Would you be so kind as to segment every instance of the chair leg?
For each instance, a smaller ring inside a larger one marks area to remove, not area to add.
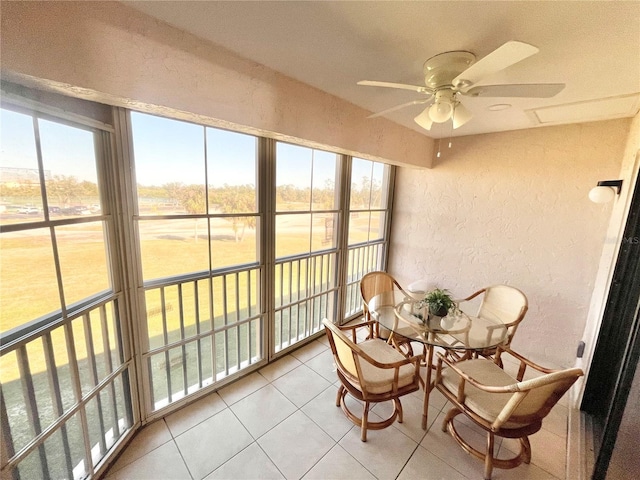
[[[394,397],[393,401],[395,410],[397,411],[397,419],[398,423],[403,423],[403,412],[402,405],[399,399]]]
[[[369,410],[369,402],[365,401],[364,404],[361,425],[361,440],[362,442],[366,442],[367,438],[368,416]]]
[[[521,444],[522,456],[522,460],[525,464],[529,464],[531,460],[531,448],[529,440],[527,436],[526,436],[519,439]]]
[[[487,433],[487,449],[485,457],[484,476],[484,480],[491,480],[492,471],[493,467],[494,449],[494,436],[493,432],[489,431]]]
[[[337,393],[336,402],[336,406],[339,407],[341,403],[341,398],[345,389],[343,385],[340,385],[340,386]]]
[[[454,407],[447,413],[444,420],[443,421],[441,429],[444,432],[446,432],[448,423],[456,416],[462,412],[458,409]]]

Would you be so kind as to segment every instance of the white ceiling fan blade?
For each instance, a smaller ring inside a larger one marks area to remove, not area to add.
[[[467,123],[472,117],[472,113],[461,103],[457,103],[454,110],[452,120],[453,128],[456,129]]]
[[[524,59],[538,53],[539,49],[531,45],[522,42],[514,41],[509,41],[504,44],[478,61],[453,79],[452,83],[455,87],[459,87],[464,91],[484,78],[515,64]]]
[[[429,98],[424,99],[416,100],[395,106],[385,110],[378,112],[368,116],[367,118],[375,118],[386,114],[412,105],[428,103]]]
[[[421,93],[431,93],[431,90],[424,86],[420,86],[390,82],[374,81],[365,80],[357,82],[358,85],[380,87],[409,90]]]
[[[550,98],[556,95],[565,88],[565,84],[558,83],[556,84],[517,84],[491,85],[479,86],[471,88],[465,92],[461,92],[463,95],[477,97],[519,97],[542,98]]]
[[[429,115],[429,108],[431,107],[427,107],[424,111],[414,118],[414,121],[421,127],[427,130],[430,130],[433,123]]]

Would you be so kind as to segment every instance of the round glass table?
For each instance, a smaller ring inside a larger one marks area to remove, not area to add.
[[[422,343],[424,347],[424,363],[426,367],[426,377],[424,381],[424,398],[422,428],[426,430],[429,396],[433,386],[432,379],[434,350],[438,347],[459,357],[467,358],[477,352],[496,347],[507,340],[507,327],[497,319],[470,316],[457,308],[444,317],[440,317],[428,314],[428,308],[422,302],[399,290],[375,295],[367,304],[372,319],[379,323],[380,331],[388,334],[388,342],[396,345],[409,341]]]

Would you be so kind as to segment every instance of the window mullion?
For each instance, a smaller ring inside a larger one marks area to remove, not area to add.
[[[258,142],[258,175],[259,183],[258,202],[262,228],[260,245],[261,253],[261,268],[260,290],[263,318],[262,343],[267,360],[271,360],[275,352],[275,281],[275,206],[276,201],[275,176],[275,140],[261,137]]]
[[[337,246],[338,254],[338,262],[336,271],[338,290],[336,316],[340,324],[345,315],[345,309],[347,294],[346,290],[347,286],[348,264],[349,257],[348,242],[349,211],[351,184],[351,173],[352,157],[345,155],[341,156],[339,179],[340,179],[338,230]]]

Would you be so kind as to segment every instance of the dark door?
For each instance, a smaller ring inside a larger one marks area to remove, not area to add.
[[[610,289],[583,399],[581,409],[592,417],[594,428],[594,446],[596,458],[592,479],[604,479],[611,455],[631,384],[640,356],[640,343],[638,314],[640,302],[640,183],[636,181],[635,189]]]

